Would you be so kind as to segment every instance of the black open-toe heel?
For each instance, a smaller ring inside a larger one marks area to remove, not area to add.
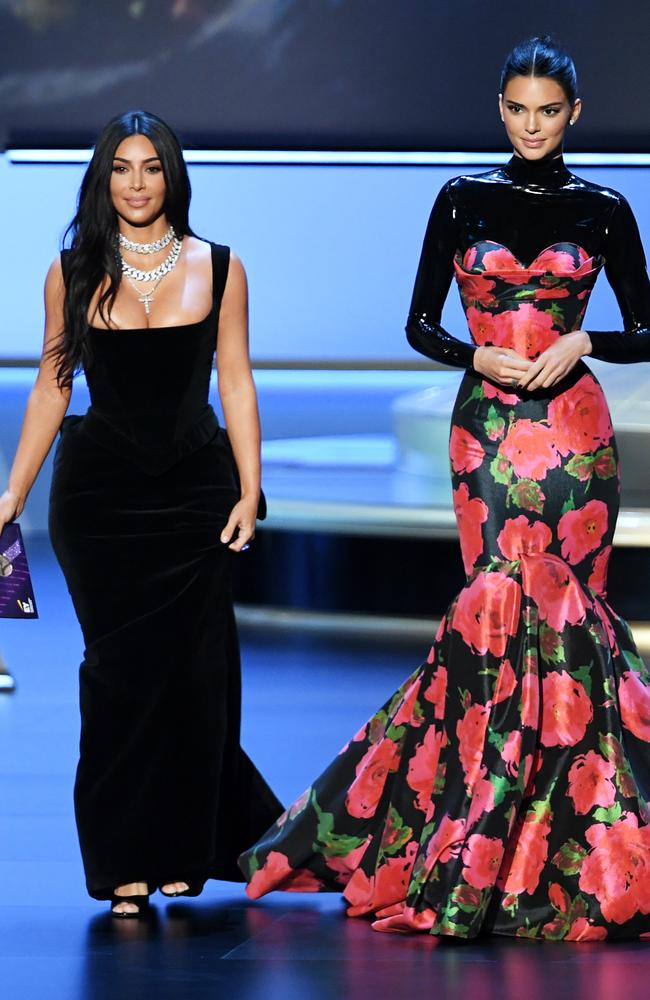
[[[172,892],[165,892],[161,886],[160,890],[161,894],[167,898],[190,897],[195,897],[200,895],[204,887],[204,882],[194,882],[196,883],[189,882],[187,890]],[[186,880],[178,880],[182,882]]]
[[[149,904],[149,895],[129,895],[129,896],[113,894],[111,898],[111,915],[116,918],[137,919],[144,915],[148,908]],[[119,903],[128,903],[138,906],[137,911],[116,911],[115,908]]]

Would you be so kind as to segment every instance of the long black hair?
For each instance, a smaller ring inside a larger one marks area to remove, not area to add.
[[[572,58],[563,46],[554,40],[550,35],[532,37],[515,46],[507,56],[501,73],[499,90],[502,95],[509,80],[516,76],[551,77],[562,87],[570,105],[574,105],[577,98],[577,77],[575,65]]]
[[[91,361],[87,335],[89,307],[93,296],[106,275],[109,283],[99,299],[98,308],[103,321],[108,325],[110,314],[121,280],[121,269],[116,251],[118,225],[117,214],[110,195],[110,181],[116,149],[124,139],[140,133],[151,141],[160,160],[166,187],[163,211],[179,237],[193,234],[189,226],[190,182],[180,143],[177,137],[167,124],[154,114],[141,110],[127,112],[112,119],[100,134],[80,188],[76,213],[63,238],[64,247],[70,236],[69,252],[64,254],[64,330],[51,352],[56,362],[57,381],[61,387],[69,387],[76,372]]]

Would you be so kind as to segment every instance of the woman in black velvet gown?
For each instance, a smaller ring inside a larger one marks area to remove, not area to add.
[[[241,860],[253,899],[273,890],[343,890],[350,916],[373,916],[373,929],[468,938],[484,932],[568,941],[650,936],[650,677],[626,625],[606,602],[606,581],[620,496],[616,444],[603,390],[582,360],[583,354],[618,363],[650,360],[650,287],[633,212],[620,194],[574,177],[562,160],[563,133],[580,115],[572,61],[546,39],[533,39],[510,54],[501,83],[500,109],[515,153],[504,168],[451,180],[440,192],[429,220],[407,329],[410,343],[427,357],[466,369],[451,420],[450,453],[455,506],[467,583],[451,604],[426,661],[358,732],[331,765]],[[617,296],[625,329],[621,332],[584,332],[581,327],[589,295],[602,268]],[[474,343],[458,340],[440,326],[442,307],[455,275]]]
[[[177,139],[160,118],[134,111],[112,121],[100,137],[81,188],[78,211],[71,226],[72,244],[53,264],[47,277],[45,350],[6,493],[0,499],[0,526],[19,512],[63,419],[51,490],[50,532],[85,638],[85,653],[80,673],[81,743],[75,790],[75,808],[88,891],[96,899],[111,899],[114,916],[138,916],[157,887],[167,895],[197,895],[207,878],[241,879],[235,857],[274,821],[282,807],[240,747],[240,665],[230,586],[231,557],[252,539],[260,500],[259,420],[248,355],[246,278],[242,265],[229,249],[194,237],[188,223],[190,183]],[[84,368],[92,403],[86,416],[64,418],[75,369]],[[207,399],[215,347],[221,398],[233,450]]]

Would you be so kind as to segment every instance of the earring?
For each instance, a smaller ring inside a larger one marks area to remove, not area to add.
[[[574,119],[570,119],[569,123],[572,127],[575,123]]]

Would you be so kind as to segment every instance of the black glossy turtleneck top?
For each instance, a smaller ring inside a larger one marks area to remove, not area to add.
[[[416,350],[434,360],[457,367],[471,367],[476,347],[451,335],[439,323],[454,271],[454,257],[480,241],[489,240],[508,248],[523,265],[529,264],[545,249],[561,242],[572,242],[585,249],[589,256],[603,257],[605,273],[617,299],[622,315],[624,331],[588,331],[592,346],[591,357],[607,361],[622,363],[650,360],[650,283],[637,224],[627,201],[619,193],[578,178],[567,169],[562,157],[534,162],[515,156],[501,169],[452,179],[442,188],[434,204],[427,227],[406,329],[409,343]]]

